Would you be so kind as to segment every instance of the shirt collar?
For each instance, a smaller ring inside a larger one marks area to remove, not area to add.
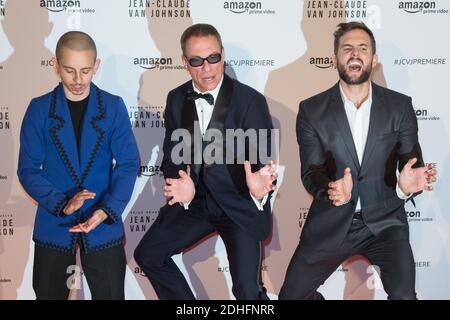
[[[341,85],[341,83],[339,83],[339,87],[342,101],[343,101],[344,106],[348,105],[349,102],[352,106],[354,106],[354,103],[350,100],[348,98],[345,94],[343,89]],[[361,106],[367,105],[365,104],[371,105],[372,99],[372,86],[370,81],[369,83],[369,94],[367,98],[362,104]]]

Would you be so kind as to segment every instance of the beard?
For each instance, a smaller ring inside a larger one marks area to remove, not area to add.
[[[372,65],[370,64],[364,69],[362,66],[362,72],[360,76],[356,78],[350,78],[346,71],[346,66],[342,64],[338,64],[337,68],[339,76],[346,84],[351,85],[358,85],[363,83],[369,80],[371,72],[372,72]],[[357,59],[356,60],[360,61],[362,65],[364,66],[361,60]],[[348,64],[353,60],[350,60],[346,63]]]

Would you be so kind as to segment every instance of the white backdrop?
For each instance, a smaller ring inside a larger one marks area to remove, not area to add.
[[[432,193],[423,193],[414,204],[406,204],[411,230],[411,241],[416,261],[418,297],[422,299],[450,299],[450,248],[449,244],[450,226],[445,210],[450,204],[449,190],[450,166],[450,132],[446,125],[450,116],[448,105],[450,42],[450,1],[394,1],[378,0],[356,1],[268,0],[252,1],[192,0],[116,0],[45,1],[33,0],[0,0],[0,138],[2,154],[0,171],[0,299],[34,299],[31,283],[33,250],[31,238],[35,207],[19,185],[16,174],[20,123],[30,99],[51,90],[57,83],[49,62],[59,37],[68,30],[79,30],[89,33],[95,39],[102,64],[94,80],[101,88],[123,97],[130,112],[130,119],[140,150],[144,174],[138,178],[133,196],[123,215],[127,239],[126,248],[128,260],[125,296],[129,299],[156,299],[156,294],[132,258],[133,250],[156,216],[164,200],[161,193],[162,178],[159,170],[164,125],[161,118],[167,92],[188,79],[188,74],[181,66],[179,40],[182,31],[192,23],[204,22],[213,24],[220,31],[224,43],[228,74],[257,89],[267,97],[275,126],[281,129],[281,148],[280,163],[285,173],[273,207],[273,234],[266,243],[263,277],[270,296],[276,298],[311,201],[301,185],[294,123],[299,101],[328,88],[337,81],[337,71],[330,66],[334,28],[340,21],[362,20],[372,28],[376,37],[380,66],[374,77],[375,82],[411,96],[419,122],[419,135],[426,162],[436,162],[440,179]],[[188,278],[197,297],[203,299],[233,299],[226,255],[222,241],[214,235],[193,249],[174,258]],[[328,299],[385,299],[386,295],[372,267],[360,256],[345,262],[320,289]],[[90,298],[86,284],[82,280],[73,297]]]

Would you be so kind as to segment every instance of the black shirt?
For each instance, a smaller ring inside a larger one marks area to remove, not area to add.
[[[89,95],[86,98],[80,101],[72,101],[67,98],[67,101],[69,108],[75,135],[77,143],[77,148],[79,158],[80,156],[80,152],[81,136],[83,125],[83,120],[89,99]]]

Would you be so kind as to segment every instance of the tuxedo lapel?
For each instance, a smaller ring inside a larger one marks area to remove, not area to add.
[[[230,105],[231,99],[233,92],[233,87],[232,80],[228,76],[224,74],[224,78],[220,89],[218,94],[216,103],[215,103],[211,119],[207,129],[217,129],[224,133],[225,133],[224,129],[224,125],[227,113]]]
[[[332,92],[332,96],[329,107],[331,111],[332,116],[336,123],[338,127],[338,131],[341,136],[346,147],[354,163],[355,167],[359,172],[360,168],[360,165],[357,154],[350,126],[347,117],[342,99],[340,94],[339,83],[333,87]]]
[[[199,162],[201,162],[203,149],[201,147],[203,143],[198,122],[199,121],[194,101],[186,98],[189,90],[193,90],[191,81],[186,87],[186,89],[181,121],[181,127],[188,130],[191,135],[191,155],[193,155],[192,162],[192,168],[198,178],[201,165]],[[210,122],[209,123],[207,129],[217,129],[224,133],[224,125],[228,109],[230,104],[233,87],[232,80],[225,74],[216,100]],[[197,144],[200,148],[194,148],[194,143],[195,139],[198,139]]]
[[[95,160],[100,147],[105,137],[106,125],[106,111],[101,94],[100,89],[91,82],[90,89],[90,95],[86,111],[84,116],[82,130],[80,150],[80,171],[82,172],[81,181],[84,181],[87,177],[92,166]]]
[[[64,86],[60,83],[54,90],[52,94],[49,116],[51,120],[49,132],[57,149],[59,154],[75,185],[81,186],[82,182],[80,178],[80,171],[77,147],[75,135],[71,118],[63,87]]]
[[[227,115],[230,110],[231,106],[231,102],[234,92],[234,86],[233,81],[231,78],[224,74],[224,77],[221,89],[220,89],[208,129],[215,129],[220,130],[225,137],[225,122]],[[227,163],[227,169],[237,191],[247,197],[249,193],[245,178],[245,173],[244,166],[239,163]]]
[[[199,172],[202,165],[198,163],[202,158],[202,148],[201,135],[199,126],[198,121],[199,121],[195,105],[195,101],[187,98],[189,90],[193,90],[191,81],[186,87],[183,107],[181,117],[181,127],[189,131],[191,138],[190,144],[192,169],[195,173],[197,179],[199,176]],[[195,139],[200,139],[199,143],[200,148],[194,148],[194,143]],[[197,132],[200,136],[195,136]]]
[[[192,84],[190,81],[186,88],[184,100],[184,103],[181,116],[181,127],[188,130],[192,135],[194,132],[194,122],[199,120],[196,111],[195,104],[194,100],[189,99],[187,98],[188,94],[189,91],[193,90],[192,88]]]

